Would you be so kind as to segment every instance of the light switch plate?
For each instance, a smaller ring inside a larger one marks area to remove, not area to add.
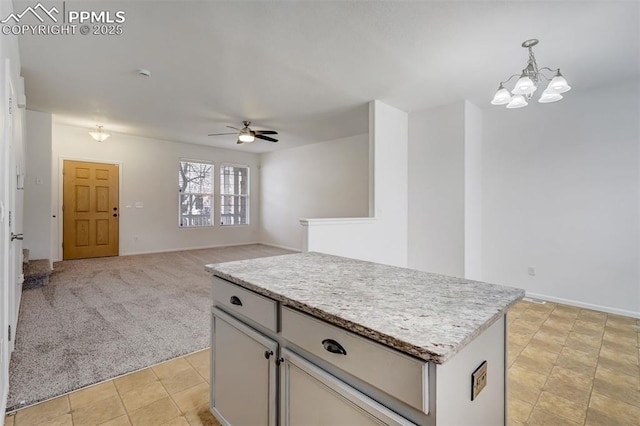
[[[472,373],[471,380],[471,401],[475,400],[482,390],[483,390],[487,383],[487,361],[485,361]]]

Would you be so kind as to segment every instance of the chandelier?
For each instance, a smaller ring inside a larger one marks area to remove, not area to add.
[[[529,56],[527,66],[523,69],[521,74],[514,74],[505,81],[500,82],[498,89],[493,98],[490,104],[497,105],[506,105],[508,109],[521,108],[527,106],[537,88],[538,84],[544,80],[549,82],[538,101],[540,103],[549,103],[559,101],[564,97],[561,94],[570,90],[571,88],[560,72],[559,68],[554,70],[547,67],[538,68],[532,47],[538,44],[538,39],[531,39],[523,42],[521,47],[528,48]],[[516,76],[520,77],[517,81],[511,93],[503,86]],[[544,69],[555,75],[551,79],[543,74]]]
[[[92,138],[99,142],[102,142],[106,140],[106,139],[111,135],[102,131],[103,126],[101,125],[97,125],[96,127],[96,131],[93,131],[89,132]]]

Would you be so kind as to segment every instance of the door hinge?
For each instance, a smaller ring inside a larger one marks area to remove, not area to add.
[[[63,250],[64,250],[64,243],[63,241],[61,245]]]
[[[8,330],[8,340],[11,341],[12,337],[12,332],[11,325],[9,325]]]
[[[8,110],[9,114],[12,114],[12,107],[13,101],[12,97],[9,97],[8,100],[9,107]]]

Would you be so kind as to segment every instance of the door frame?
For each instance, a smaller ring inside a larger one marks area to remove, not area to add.
[[[57,242],[54,242],[55,246],[55,250],[52,254],[56,261],[63,261],[63,251],[62,247],[63,239],[63,230],[64,220],[62,207],[63,203],[63,198],[64,180],[63,173],[64,161],[75,161],[114,165],[118,165],[118,197],[119,219],[119,225],[121,224],[122,213],[121,209],[122,185],[122,161],[111,161],[99,159],[94,159],[82,157],[66,156],[58,156],[58,168],[57,172],[58,188],[58,194],[56,199],[57,205],[56,212]],[[122,226],[118,227],[118,256],[121,255],[121,240]]]

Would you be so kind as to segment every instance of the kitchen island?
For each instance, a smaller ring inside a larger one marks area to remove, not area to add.
[[[302,253],[289,255],[209,265],[205,268],[213,274],[211,410],[222,424],[251,425],[417,424],[422,425],[505,424],[506,311],[525,294],[519,289],[316,253]]]

